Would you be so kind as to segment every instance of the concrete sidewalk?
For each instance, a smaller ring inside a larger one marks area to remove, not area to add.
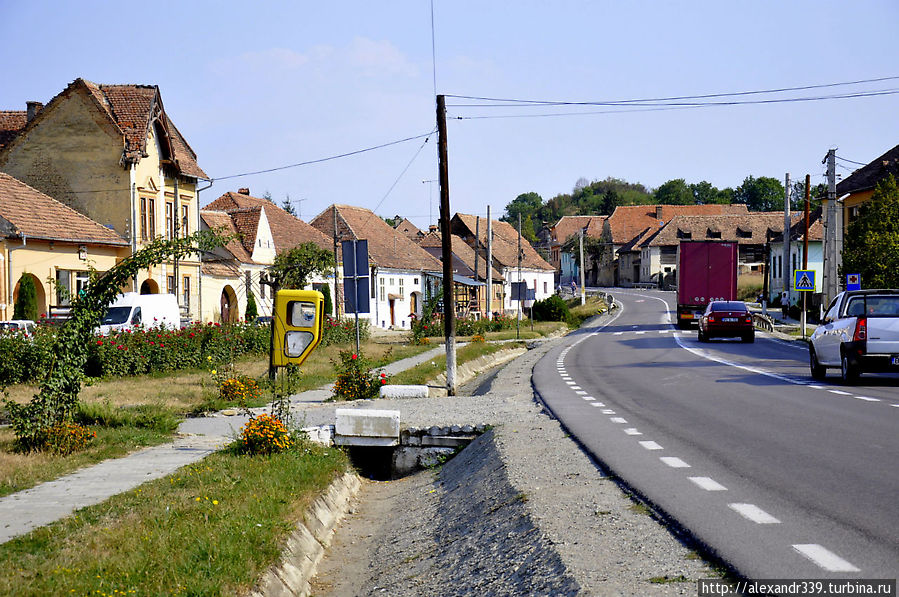
[[[200,460],[229,443],[239,435],[240,429],[248,419],[247,415],[224,416],[217,414],[210,417],[189,418],[182,422],[178,430],[182,437],[172,443],[143,449],[126,457],[108,460],[57,479],[0,499],[0,543],[4,543],[17,536],[22,535],[70,515],[77,509],[99,503],[114,495],[128,491],[144,483],[170,474],[184,466]],[[394,362],[382,368],[389,376],[433,358],[446,350],[442,345],[416,356]],[[331,394],[330,386],[293,395],[290,403],[298,406],[324,402]],[[268,406],[253,411],[268,412]]]

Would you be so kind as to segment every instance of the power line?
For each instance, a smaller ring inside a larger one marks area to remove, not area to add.
[[[546,105],[609,105],[652,102],[661,102],[678,100],[703,99],[777,93],[853,85],[894,80],[899,80],[899,76],[891,76],[877,78],[844,82],[792,87],[736,92],[682,96],[591,102],[552,101],[498,98],[446,94],[446,97],[493,102],[505,102],[513,104]],[[458,104],[453,106],[479,107],[479,104]],[[494,103],[484,106],[493,106],[498,105]]]
[[[861,166],[866,166],[867,164],[847,159],[840,156],[836,156],[835,155],[836,159],[853,164]]]

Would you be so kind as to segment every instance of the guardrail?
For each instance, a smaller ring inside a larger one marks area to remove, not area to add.
[[[755,327],[768,332],[773,332],[774,327],[773,323],[770,318],[764,315],[759,313],[753,312],[752,314],[754,327]]]

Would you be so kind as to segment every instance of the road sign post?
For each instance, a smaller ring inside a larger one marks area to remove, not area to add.
[[[802,338],[806,339],[806,298],[808,292],[815,292],[816,281],[815,280],[815,270],[795,270],[793,280],[793,290],[801,293],[802,301],[801,317],[800,319]]]

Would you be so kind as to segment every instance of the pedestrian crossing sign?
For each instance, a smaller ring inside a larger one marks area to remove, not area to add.
[[[803,292],[815,292],[815,270],[794,270],[793,286],[793,290]]]

